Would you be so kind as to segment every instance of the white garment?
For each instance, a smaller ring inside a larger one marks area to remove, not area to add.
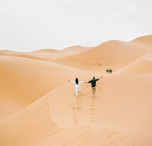
[[[72,80],[70,81],[75,84],[75,92],[78,96],[79,89],[79,85],[85,82],[83,81],[79,81],[77,85],[76,82]]]

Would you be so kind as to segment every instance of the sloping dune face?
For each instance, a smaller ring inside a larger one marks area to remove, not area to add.
[[[140,37],[130,42],[135,43],[148,49],[152,51],[152,35],[150,35],[146,36]]]
[[[46,96],[32,104],[20,112],[12,116],[5,120],[0,123],[0,144],[3,146],[10,146],[8,145],[15,146],[47,146],[54,145],[52,146],[67,145],[83,145],[87,143],[87,138],[89,134],[89,132],[88,127],[84,126],[85,127],[74,127],[70,129],[66,129],[60,128],[55,124],[51,118],[49,109],[49,105],[47,97]]]
[[[1,56],[0,59],[0,76],[1,80],[0,85],[1,93],[0,91],[1,103],[0,108],[2,112],[1,111],[0,116],[1,118],[7,116],[12,113],[19,110],[20,109],[40,98],[40,97],[48,92],[54,88],[55,88],[64,83],[69,79],[73,79],[77,76],[78,77],[85,77],[85,71],[78,70],[67,67],[60,65],[54,63],[37,60],[26,58],[19,57],[5,56]]]
[[[15,52],[7,50],[0,50],[0,57],[1,55],[8,56],[12,56],[23,57],[28,58],[41,60],[48,61],[54,61],[52,60],[61,58],[75,54],[77,54],[81,52],[83,52],[87,50],[91,49],[91,47],[75,46],[71,46],[73,47],[69,47],[62,50],[50,49],[43,49],[31,52]]]
[[[75,46],[71,46],[73,47],[69,47],[62,50],[48,49],[44,49],[33,52],[32,53],[33,56],[38,57],[44,60],[52,61],[52,60],[61,58],[75,54],[77,54],[85,51],[91,49],[91,47]]]
[[[118,71],[118,73],[123,74],[152,74],[152,55],[150,54],[149,54],[145,56],[134,62],[135,63],[130,64],[126,67]]]
[[[106,78],[98,82],[97,91],[95,97],[90,94],[91,90],[88,86],[88,84],[81,85],[81,96],[79,97],[74,96],[74,93],[72,93],[72,87],[69,85],[63,86],[52,91],[49,97],[50,110],[53,121],[60,127],[65,128],[77,127],[82,126],[88,126],[96,128],[90,132],[95,135],[90,136],[90,145],[109,145],[113,140],[113,145],[117,146],[118,145],[133,145],[144,145],[144,143],[150,146],[151,142],[151,133],[150,129],[152,129],[151,125],[152,119],[149,115],[151,114],[152,110],[151,104],[152,100],[152,91],[151,93],[152,80],[150,79],[152,75],[129,75],[125,76],[124,75],[120,76],[115,76]],[[59,90],[63,93],[65,98],[60,98],[61,94],[57,91]],[[104,86],[100,84],[104,82]],[[135,140],[134,138],[138,138]]]
[[[135,44],[122,42],[120,41],[109,41],[89,50],[79,54],[74,55],[59,59],[56,61],[59,63],[74,67],[83,69],[96,71],[100,71],[103,69],[110,68],[114,68],[112,69],[116,70],[126,65],[127,65],[133,61],[144,55],[148,52],[147,50],[141,47],[136,46]]]
[[[152,119],[150,115],[152,111],[152,100],[151,98],[152,94],[151,90],[152,80],[149,80],[152,76],[136,76],[132,75],[130,76],[118,76],[106,78],[98,83],[97,94],[93,97],[89,90],[88,84],[81,85],[81,96],[79,97],[75,96],[73,89],[69,83],[55,89],[23,110],[0,122],[0,139],[1,145],[5,146],[10,145],[14,146],[27,145],[35,146],[64,145],[71,146],[76,145],[80,146],[105,145],[123,146],[134,145],[145,145],[149,146],[152,144],[151,137],[151,132],[152,128],[151,125]],[[102,82],[104,86],[99,86]]]
[[[77,46],[59,51],[48,49],[40,50],[33,52],[28,52],[28,55],[22,52],[0,51],[0,146],[87,146],[152,146],[152,68],[151,36],[145,36],[130,42],[110,41],[93,48],[84,48]],[[73,80],[77,77],[86,83],[80,84],[80,94],[76,97],[74,84],[67,80]],[[91,86],[88,82],[94,76],[98,79],[101,75],[104,77],[97,82],[95,95],[93,95]],[[112,68],[115,72],[111,74],[103,72],[107,68]],[[60,53],[65,55],[59,55]]]

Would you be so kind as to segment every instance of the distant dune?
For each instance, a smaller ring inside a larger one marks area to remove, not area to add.
[[[142,57],[136,61],[123,68],[118,71],[118,73],[125,74],[152,74],[152,53],[151,53],[149,54],[148,54],[143,57]]]
[[[1,55],[10,56],[15,56],[28,58],[41,60],[50,61],[54,60],[55,59],[61,58],[75,54],[77,54],[84,51],[91,49],[91,47],[75,46],[71,46],[73,47],[69,47],[62,50],[50,49],[43,49],[31,52],[17,52],[6,50],[6,51],[4,50],[0,51],[0,57]]]
[[[71,53],[71,54],[75,53],[79,53],[90,49],[93,47],[85,47],[77,45],[77,46],[68,47],[62,50],[64,52]]]
[[[131,42],[139,44],[139,45],[148,49],[152,51],[152,35],[150,35],[146,36],[140,37],[132,41]]]
[[[90,47],[74,46],[66,48],[62,50],[48,49],[44,49],[31,52],[16,52],[5,50],[0,50],[0,146],[152,146],[152,59],[152,35],[141,37],[129,42],[116,41],[116,40],[106,42],[96,47]],[[80,95],[76,97],[74,84],[67,80],[73,80],[77,77],[86,83],[80,84]],[[87,83],[93,76],[97,78],[104,76],[97,83],[96,92],[94,96],[92,93],[91,84]],[[112,74],[106,72],[105,70],[110,68],[113,70]]]
[[[87,51],[74,55],[63,58],[56,60],[57,63],[59,63],[70,66],[83,69],[95,71],[101,71],[102,69],[111,68],[115,70],[117,70],[124,66],[125,66],[139,58],[149,52],[146,48],[142,47],[140,47],[137,45],[133,44],[129,42],[115,41],[110,41],[102,44]]]
[[[40,52],[43,53],[41,52],[48,53],[60,53],[61,51],[60,50],[52,49],[40,49],[42,50],[33,51],[36,52]]]

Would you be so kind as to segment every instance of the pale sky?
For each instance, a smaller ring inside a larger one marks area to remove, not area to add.
[[[111,40],[117,40],[128,41],[141,36],[148,35],[152,34],[152,0],[86,0],[0,0],[0,50],[28,51],[32,51],[40,49],[50,48],[55,49],[63,49],[63,48],[75,45],[90,46],[96,46],[106,41]]]

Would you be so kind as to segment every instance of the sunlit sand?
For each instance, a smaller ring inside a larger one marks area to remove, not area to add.
[[[0,51],[0,145],[3,146],[151,146],[152,144],[152,35],[141,37],[129,42],[115,41],[109,41],[95,47],[90,47],[74,46],[62,50],[46,49],[30,52],[16,52],[4,50]],[[74,85],[67,80],[75,80],[76,77],[85,82],[89,81],[94,76],[98,78],[102,76],[104,77],[97,82],[97,87],[95,95],[92,94],[91,85],[87,83],[80,84],[80,93],[77,97],[74,90]],[[113,73],[107,73],[105,69],[112,69]]]

